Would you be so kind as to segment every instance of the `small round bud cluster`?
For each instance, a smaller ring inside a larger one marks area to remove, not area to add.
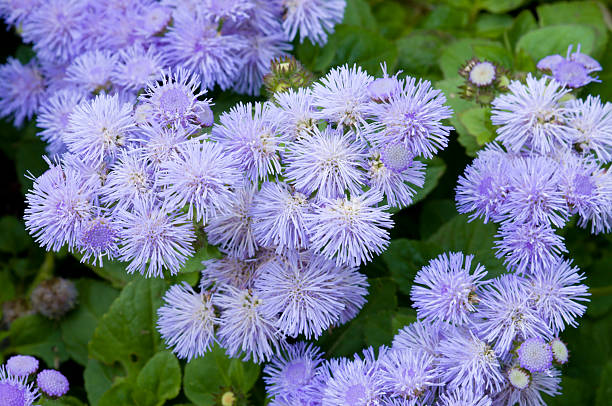
[[[508,379],[511,385],[515,388],[521,390],[526,389],[529,385],[531,381],[531,376],[529,371],[517,366],[513,366],[508,372]]]
[[[552,350],[552,355],[556,363],[560,364],[564,364],[568,362],[569,356],[569,352],[565,343],[558,338],[555,338],[550,342],[550,346]]]
[[[78,296],[78,292],[72,282],[66,279],[60,278],[53,278],[42,282],[32,291],[31,296],[32,307],[35,311],[48,318],[53,319],[59,319],[69,311],[74,308]]]
[[[531,338],[523,342],[518,349],[518,358],[521,367],[531,372],[542,372],[548,369],[552,366],[553,354],[551,346],[542,339],[543,338]]]
[[[35,358],[31,356],[23,355],[17,355],[12,357],[7,360],[6,365],[8,372],[13,375],[21,377],[30,375],[37,371],[39,366],[39,361]]]
[[[47,369],[40,372],[37,377],[36,381],[38,386],[41,391],[49,396],[54,397],[60,397],[64,395],[68,392],[69,388],[69,383],[66,377],[60,372],[56,370]]]
[[[459,87],[462,91],[461,97],[469,100],[473,100],[482,105],[489,105],[495,97],[496,94],[505,89],[509,82],[508,78],[508,74],[501,66],[489,61],[482,61],[477,58],[472,58],[465,63],[459,70],[459,75],[465,79],[465,83]]]
[[[270,95],[292,89],[296,90],[302,87],[307,87],[312,83],[313,77],[312,73],[308,70],[292,56],[283,56],[272,61],[269,73],[264,76],[264,84],[266,92]]]

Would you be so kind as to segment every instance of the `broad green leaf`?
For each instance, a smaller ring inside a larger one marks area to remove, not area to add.
[[[427,239],[438,230],[438,228],[456,216],[457,212],[455,201],[452,199],[429,199],[423,203],[419,224],[420,237],[423,239]]]
[[[120,372],[120,368],[116,366],[109,366],[90,358],[84,372],[84,384],[88,400],[91,406],[97,406],[100,399],[111,387],[114,379]]]
[[[459,9],[445,5],[441,5],[434,8],[423,21],[422,28],[427,29],[436,29],[446,31],[461,31],[469,24],[469,12],[464,9]]]
[[[440,179],[444,173],[446,169],[446,165],[442,159],[436,156],[434,159],[424,161],[427,165],[426,169],[425,180],[423,188],[418,189],[415,195],[411,204],[413,205],[425,198],[437,185]]]
[[[410,29],[410,25],[406,24],[407,15],[408,13],[406,8],[401,4],[394,1],[385,1],[376,4],[373,9],[374,15],[378,23],[379,31],[381,34],[387,38],[392,39],[398,38],[403,32]]]
[[[0,271],[0,285],[2,288],[0,291],[0,303],[13,299],[15,295],[15,287],[12,280],[10,271],[8,269],[4,269]]]
[[[230,365],[230,361],[225,355],[224,350],[215,345],[211,350],[203,356],[192,360],[186,365],[184,374],[183,385],[184,392],[188,399],[198,406],[213,406],[215,399],[215,395],[222,387],[228,387],[231,383],[228,373]]]
[[[528,1],[526,0],[480,0],[480,6],[484,9],[494,13],[504,13],[516,9]]]
[[[46,398],[38,402],[36,402],[42,406],[85,406],[85,404],[78,399],[74,397],[70,396],[64,396],[58,399],[52,399]]]
[[[433,258],[443,252],[441,247],[434,243],[430,242],[405,239],[393,239],[386,251],[381,256],[384,262],[387,266],[393,279],[402,293],[409,296],[413,282],[417,272]]]
[[[601,374],[601,378],[597,389],[596,396],[596,406],[604,406],[609,405],[610,401],[612,398],[612,361],[608,361],[603,370]]]
[[[68,354],[62,341],[59,327],[57,323],[37,314],[21,317],[13,322],[10,327],[8,336],[11,344],[3,350],[4,354],[25,354],[40,357],[47,365],[54,366],[68,359]]]
[[[167,285],[165,281],[158,279],[138,279],[128,284],[110,307],[109,311],[100,320],[89,345],[89,355],[107,364],[117,362],[121,363],[128,373],[139,369],[162,346],[159,335],[156,329],[157,310],[162,304],[162,295],[166,292]]]
[[[15,159],[17,175],[21,184],[23,195],[32,187],[33,182],[28,175],[29,172],[34,176],[39,176],[47,170],[48,166],[42,158],[43,155],[46,155],[45,144],[40,138],[35,135],[36,129],[34,121],[30,121],[25,129],[22,133],[22,136],[9,154]]]
[[[476,44],[473,47],[475,53],[480,59],[484,60],[488,60],[496,63],[508,69],[512,68],[513,62],[513,55],[509,52],[507,48],[496,42],[489,44],[484,44],[480,45]]]
[[[24,223],[13,216],[3,216],[0,220],[0,234],[2,237],[0,240],[0,252],[9,253],[15,255],[27,249],[29,245],[33,244],[33,241],[25,229]]]
[[[423,75],[438,69],[437,64],[438,59],[441,53],[441,49],[445,42],[442,36],[433,31],[414,31],[409,34],[397,40],[399,68],[407,72],[412,75],[418,74]]]
[[[506,272],[503,262],[494,255],[494,238],[496,231],[496,226],[492,223],[483,224],[479,218],[469,223],[466,215],[458,215],[439,228],[437,232],[430,237],[427,241],[436,244],[445,251],[462,252],[467,255],[474,255],[474,262],[477,262],[485,266],[488,272],[488,277],[491,278]]]
[[[345,10],[342,24],[346,25],[350,25],[375,32],[378,32],[378,24],[367,1],[365,0],[348,0]]]
[[[118,295],[118,291],[106,284],[96,280],[86,279],[79,279],[75,284],[79,293],[78,302],[78,307],[65,318],[61,322],[61,326],[62,338],[69,354],[75,361],[85,366],[88,361],[88,344],[92,337],[95,329],[99,321]]]
[[[126,264],[116,260],[112,261],[105,261],[102,267],[93,265],[85,262],[85,265],[101,277],[111,282],[112,286],[116,288],[122,288],[129,282],[140,278],[140,276],[133,274],[129,274],[126,270]],[[74,255],[78,258],[80,256]]]
[[[151,391],[155,396],[156,403],[142,402],[138,402],[139,405],[162,405],[166,400],[175,398],[179,393],[181,386],[181,369],[178,361],[174,354],[168,351],[161,351],[154,355],[145,365],[138,375],[136,382],[139,388]]]
[[[399,307],[397,311],[394,315],[392,321],[392,327],[395,335],[401,329],[406,326],[416,321],[417,319],[415,310],[411,308],[403,307]]]
[[[261,366],[252,362],[244,362],[238,359],[232,359],[229,366],[229,378],[235,388],[239,389],[242,393],[246,394],[255,384],[260,374]]]
[[[134,406],[134,402],[131,395],[133,390],[133,388],[131,384],[125,381],[118,381],[107,391],[103,394],[98,403],[97,406]]]
[[[504,15],[484,13],[477,18],[475,29],[478,36],[484,38],[489,38],[494,39],[499,37],[503,34],[505,30],[511,27],[513,23],[513,18],[508,15]]]
[[[512,25],[507,31],[507,39],[509,43],[511,49],[515,49],[516,44],[520,37],[521,37],[527,33],[538,28],[538,26],[534,16],[533,15],[530,10],[523,10],[514,20]]]
[[[496,133],[494,128],[491,123],[490,114],[490,109],[483,107],[478,107],[467,110],[459,114],[459,119],[469,134],[475,138],[479,146],[482,146],[495,139]]]
[[[594,49],[596,37],[596,30],[590,26],[574,24],[568,24],[562,25],[549,26],[528,32],[519,39],[516,45],[516,51],[525,50],[536,62],[544,57],[553,54],[560,54],[565,55],[569,45],[581,43],[582,52],[586,54],[591,54]]]

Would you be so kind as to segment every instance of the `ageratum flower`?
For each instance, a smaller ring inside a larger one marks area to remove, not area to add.
[[[322,363],[322,354],[319,348],[309,343],[301,342],[295,344],[287,345],[280,355],[275,355],[263,370],[267,393],[272,396],[285,400],[289,404],[299,399],[306,397],[314,397],[321,388],[321,384],[320,379],[317,375],[318,370]]]
[[[78,104],[84,99],[82,93],[74,89],[69,88],[60,90],[52,94],[40,107],[37,117],[37,127],[43,129],[38,134],[43,140],[49,143],[51,148],[59,153],[65,152],[64,135],[67,130],[70,115]]]
[[[111,88],[111,72],[117,64],[118,60],[117,56],[109,51],[94,50],[81,54],[70,63],[66,70],[66,81],[76,88],[80,89],[84,92],[89,93],[94,93]]]
[[[120,154],[116,162],[111,168],[104,185],[101,189],[101,200],[108,205],[115,203],[118,207],[129,209],[133,206],[136,200],[149,199],[154,196],[155,173],[143,158],[139,149],[123,149]]]
[[[213,259],[202,262],[204,268],[201,273],[200,289],[207,289],[214,285],[219,287],[229,285],[241,289],[252,288],[254,282],[259,275],[261,262],[257,259],[248,259],[244,260],[227,256],[220,259]]]
[[[462,388],[456,390],[451,392],[446,392],[440,395],[438,402],[435,406],[463,406],[467,405],[472,406],[491,406],[492,402],[489,396],[482,394],[472,392]]]
[[[21,25],[28,16],[30,16],[34,9],[40,6],[42,0],[0,0],[0,15],[8,26],[12,26],[17,27]]]
[[[37,371],[39,366],[39,361],[35,358],[31,356],[25,355],[16,355],[9,358],[6,362],[6,371],[10,374],[21,377],[30,375]]]
[[[568,114],[568,125],[577,131],[577,137],[574,142],[578,145],[581,150],[594,153],[600,162],[606,163],[612,160],[612,103],[608,102],[604,103],[600,100],[599,96],[593,96],[589,95],[585,100],[578,99],[567,102]]]
[[[69,388],[69,382],[67,378],[60,372],[56,370],[51,369],[47,369],[38,373],[36,380],[37,385],[40,390],[47,395],[53,397],[60,397],[64,395],[68,392]]]
[[[327,42],[327,34],[334,32],[334,25],[342,21],[346,4],[346,0],[284,0],[285,13],[283,24],[283,29],[287,38],[292,39],[296,37],[298,30],[301,44],[306,37],[310,39],[312,43],[322,46]]]
[[[170,270],[171,274],[176,274],[188,258],[194,254],[192,243],[195,239],[191,222],[186,216],[175,211],[168,212],[150,199],[134,200],[134,208],[130,211],[123,209],[117,210],[117,223],[119,227],[119,236],[121,243],[119,251],[120,260],[130,262],[126,269],[130,273],[136,271],[147,277],[163,277],[164,268]]]
[[[521,367],[533,373],[536,372],[544,372],[552,367],[553,356],[551,346],[540,337],[532,337],[521,343],[517,350],[518,360]]]
[[[236,288],[229,286],[224,286],[222,292],[214,299],[214,305],[221,309],[221,313],[219,322],[218,337],[221,346],[225,348],[228,356],[236,357],[240,354],[244,354],[243,361],[252,360],[257,363],[268,361],[279,350],[279,336],[274,318],[267,317],[263,312],[263,302],[257,294],[249,290]]]
[[[497,140],[503,144],[509,151],[517,152],[526,148],[538,153],[547,154],[559,146],[569,146],[577,136],[576,130],[569,126],[568,108],[564,107],[560,99],[570,91],[556,81],[545,78],[537,79],[529,74],[526,79],[526,84],[513,80],[508,87],[510,92],[497,96],[492,103],[493,108],[491,118],[493,124],[499,126]]]
[[[118,61],[113,68],[111,75],[112,82],[124,89],[135,91],[145,88],[147,84],[163,78],[160,73],[167,65],[163,55],[153,45],[147,48],[140,44],[136,44],[131,47],[119,50]]]
[[[439,349],[440,342],[446,335],[447,331],[450,326],[445,323],[424,321],[416,321],[402,328],[395,336],[393,340],[393,349],[403,349],[415,352],[424,352],[431,355],[436,358],[440,356]]]
[[[213,305],[214,297],[207,293],[197,293],[184,281],[182,285],[178,284],[172,286],[163,296],[164,304],[157,311],[158,316],[157,327],[168,348],[172,348],[179,358],[190,361],[194,358],[203,356],[211,347],[215,340],[214,335],[214,330],[219,321],[216,317]]]
[[[549,396],[554,396],[560,394],[560,382],[561,380],[559,371],[552,369],[544,373],[535,373],[531,375],[531,379],[525,388],[520,389],[508,383],[503,390],[493,396],[494,404],[516,405],[514,404],[529,406],[542,406],[546,405],[542,396],[542,392]]]
[[[305,215],[307,227],[310,231],[312,248],[327,258],[335,260],[337,264],[343,264],[357,266],[372,259],[372,254],[379,254],[385,249],[389,242],[389,234],[387,230],[394,225],[386,206],[378,206],[382,199],[380,192],[371,190],[361,195],[350,198],[324,199],[318,204],[313,213]]]
[[[422,156],[426,158],[432,158],[434,154],[447,146],[449,134],[452,127],[443,125],[442,120],[450,118],[452,114],[452,109],[444,104],[447,100],[442,91],[432,88],[431,82],[408,77],[398,82],[399,89],[391,95],[388,99],[378,103],[371,104],[368,111],[375,119],[372,129],[378,131],[369,136],[379,145],[383,146],[389,144],[401,143],[415,156]]]
[[[4,366],[0,366],[0,405],[32,406],[34,402],[38,399],[40,395],[37,389],[34,388],[32,383],[28,383],[27,376],[16,376],[7,371]]]
[[[397,398],[425,404],[431,401],[434,394],[433,390],[439,385],[439,371],[436,369],[434,357],[424,352],[415,352],[405,349],[393,349],[380,356],[378,361],[380,368],[381,385],[389,393],[391,398]]]
[[[362,143],[355,141],[352,133],[345,133],[338,129],[327,128],[322,132],[313,128],[312,136],[306,137],[291,144],[285,160],[287,166],[285,170],[285,176],[288,182],[304,195],[309,196],[314,193],[320,199],[331,199],[345,196],[346,190],[352,195],[360,194],[365,178],[362,168],[365,166],[366,154]]]
[[[419,319],[431,321],[444,321],[457,325],[468,324],[471,315],[476,310],[475,305],[478,301],[479,289],[487,283],[482,280],[486,275],[486,269],[478,263],[472,271],[472,263],[473,255],[464,256],[463,253],[445,253],[433,259],[417,273],[411,292],[411,299],[414,303]]]
[[[222,213],[231,206],[234,195],[231,188],[242,181],[242,175],[238,170],[233,161],[224,151],[220,145],[210,142],[194,140],[178,145],[176,154],[161,165],[158,171],[158,186],[163,189],[160,195],[165,199],[165,204],[169,207],[178,210],[187,205],[187,216],[197,221],[202,221],[205,225],[210,218],[216,217],[218,213]]]
[[[98,264],[101,268],[103,265],[103,258],[107,257],[108,261],[114,259],[118,253],[118,232],[117,225],[111,217],[101,214],[85,222],[82,226],[77,244],[78,249],[83,255],[80,262],[89,262],[90,258],[93,258],[93,265]]]
[[[297,90],[291,89],[274,94],[273,104],[271,107],[274,111],[272,118],[278,131],[282,134],[288,135],[288,141],[293,141],[307,137],[316,126],[315,115],[312,92],[309,88],[298,88]]]
[[[34,114],[38,112],[39,107],[46,104],[45,89],[44,81],[42,73],[35,59],[24,65],[14,58],[9,57],[6,64],[0,66],[0,77],[2,77],[2,81],[0,81],[0,117],[5,117],[12,116],[14,125],[20,127],[25,120],[31,119]]]
[[[84,101],[75,107],[69,118],[69,123],[65,133],[64,140],[69,150],[80,157],[83,161],[99,164],[106,160],[113,160],[127,144],[135,127],[131,103],[122,103],[117,95],[111,96],[102,94],[90,101]]]
[[[600,82],[597,77],[590,76],[591,73],[602,70],[601,65],[595,60],[589,56],[581,53],[579,44],[575,53],[571,53],[573,45],[568,46],[566,59],[557,54],[547,56],[539,61],[537,65],[538,69],[551,74],[560,83],[571,88],[578,88],[586,85],[592,82]]]

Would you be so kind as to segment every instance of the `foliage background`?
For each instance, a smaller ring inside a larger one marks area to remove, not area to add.
[[[602,83],[590,85],[584,92],[600,94],[604,101],[612,100],[612,16],[606,4],[592,1],[562,2],[511,0],[454,0],[438,1],[378,0],[349,0],[345,18],[324,48],[317,48],[308,43],[296,45],[296,57],[319,77],[335,65],[358,63],[373,74],[379,72],[379,63],[385,61],[390,71],[403,70],[404,74],[427,78],[444,90],[456,114],[450,121],[455,128],[448,148],[428,163],[427,182],[414,205],[393,215],[396,222],[389,250],[362,269],[369,277],[371,287],[367,304],[355,321],[325,334],[318,342],[329,356],[347,356],[369,345],[390,344],[395,331],[416,318],[410,306],[409,292],[415,272],[432,257],[446,250],[460,250],[475,255],[493,277],[505,271],[500,260],[495,258],[492,248],[496,226],[476,221],[468,224],[466,217],[457,215],[454,203],[454,188],[457,178],[480,147],[495,137],[487,109],[457,97],[458,67],[472,56],[492,60],[514,71],[534,71],[537,59],[552,53],[564,54],[569,44],[581,44],[583,52],[597,58],[603,66]],[[28,296],[34,285],[52,275],[74,279],[80,295],[78,307],[57,323],[36,315],[27,315],[0,329],[0,360],[18,352],[40,357],[47,365],[61,369],[71,380],[70,396],[47,405],[213,405],[224,390],[250,395],[249,403],[263,406],[265,393],[258,365],[227,359],[219,349],[189,364],[178,361],[163,345],[155,329],[155,313],[165,289],[176,280],[198,281],[199,261],[217,255],[215,248],[203,246],[176,279],[150,280],[127,275],[121,265],[110,263],[102,269],[84,266],[68,253],[50,254],[38,248],[23,227],[24,193],[32,185],[25,172],[38,175],[44,171],[44,145],[37,137],[34,122],[17,129],[4,120],[0,124],[0,302]],[[586,274],[593,298],[578,328],[571,328],[562,335],[571,352],[570,364],[563,370],[563,396],[548,399],[548,405],[609,405],[612,393],[612,235],[592,236],[587,231],[569,226],[563,233],[571,257]],[[2,33],[3,58],[15,54],[24,62],[32,55],[13,32]],[[216,115],[243,97],[213,91]]]

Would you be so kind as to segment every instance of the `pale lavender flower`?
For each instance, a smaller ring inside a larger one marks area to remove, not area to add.
[[[213,16],[215,21],[224,20],[229,20],[234,22],[239,21],[243,21],[249,17],[249,11],[253,11],[255,5],[253,1],[249,0],[226,0],[222,1],[214,0],[203,0],[199,5],[198,12],[205,14],[209,14]]]
[[[176,274],[188,258],[194,254],[192,243],[195,239],[191,222],[185,215],[174,212],[168,212],[155,204],[152,200],[135,200],[133,209],[129,211],[122,209],[117,212],[117,223],[119,227],[119,236],[121,243],[119,254],[121,260],[130,262],[126,269],[130,273],[136,271],[147,277],[163,277],[164,268],[170,270],[171,274]]]
[[[536,372],[544,372],[552,367],[553,356],[551,346],[540,337],[532,337],[521,343],[517,350],[518,360],[521,367],[533,373]]]
[[[549,55],[538,62],[537,68],[551,74],[553,78],[562,84],[571,88],[578,88],[586,85],[592,82],[600,82],[599,78],[590,76],[591,73],[602,70],[601,65],[591,57],[580,52],[580,45],[578,45],[576,53],[571,53],[573,45],[569,45],[565,59],[559,55]]]
[[[464,255],[458,251],[457,253],[445,253],[433,259],[417,273],[411,292],[411,298],[417,311],[417,317],[430,321],[443,321],[458,325],[469,323],[471,313],[475,312],[481,286],[487,284],[483,279],[486,275],[486,269],[481,265],[477,263],[472,271],[472,265],[473,255]]]
[[[50,168],[34,181],[33,187],[26,195],[26,207],[24,217],[26,228],[43,248],[48,250],[59,251],[65,243],[68,247],[71,251],[79,239],[82,226],[91,218],[92,208],[96,195],[92,185],[86,182],[79,172],[72,168],[63,168],[58,164],[49,163]]]
[[[311,212],[312,206],[304,194],[293,191],[287,184],[280,182],[267,182],[261,185],[260,191],[255,195],[251,209],[251,215],[254,219],[253,228],[253,233],[260,246],[275,249],[279,254],[287,250],[307,249],[309,245],[309,235],[305,223],[305,214]]]
[[[494,404],[528,406],[546,406],[546,403],[542,397],[542,393],[552,396],[560,395],[560,382],[561,380],[559,371],[552,369],[544,373],[533,373],[528,384],[524,389],[517,388],[509,384],[502,390],[493,396]]]
[[[142,156],[145,159],[150,163],[152,168],[158,169],[161,165],[169,160],[175,155],[178,150],[179,145],[188,140],[191,133],[186,129],[182,127],[174,127],[170,128],[164,127],[155,124],[153,125],[142,125],[139,134],[139,140],[136,140],[139,144]],[[141,103],[137,106],[143,106]]]
[[[528,74],[525,85],[518,81],[512,81],[509,85],[509,92],[498,96],[492,102],[493,108],[491,118],[493,124],[499,126],[497,139],[510,151],[517,152],[525,147],[537,153],[548,153],[552,151],[558,146],[568,147],[577,137],[577,131],[568,125],[568,115],[569,109],[563,106],[561,100],[569,91],[556,81],[545,78],[537,79]]]
[[[100,192],[102,201],[107,204],[115,204],[119,207],[128,209],[132,207],[136,200],[145,199],[149,199],[155,196],[155,174],[142,157],[140,150],[136,149],[124,149],[120,153],[116,162],[112,167]]]
[[[118,61],[114,66],[110,77],[113,83],[125,89],[136,91],[143,88],[148,84],[162,78],[162,71],[166,64],[163,54],[158,51],[153,45],[146,48],[140,44],[136,44],[130,47],[120,50],[118,56]]]
[[[489,396],[460,388],[454,391],[441,394],[435,406],[491,406],[492,402]]]
[[[572,261],[560,259],[551,266],[543,268],[528,278],[528,290],[532,297],[535,308],[540,314],[543,319],[547,321],[553,333],[557,334],[564,330],[567,325],[577,327],[576,319],[582,316],[586,310],[586,305],[582,302],[588,302],[588,287],[582,283],[585,277],[576,266],[572,267]]]
[[[111,72],[118,63],[118,59],[116,55],[109,51],[94,50],[82,54],[75,58],[67,68],[65,81],[77,88],[81,88],[90,93],[94,93],[111,88]]]
[[[35,8],[40,7],[42,0],[0,0],[0,15],[7,25],[18,27],[31,15]]]
[[[415,352],[405,349],[395,349],[387,351],[379,358],[381,385],[390,395],[391,398],[397,398],[425,404],[431,401],[433,397],[435,388],[439,385],[439,371],[436,369],[434,357],[424,352]]]
[[[354,140],[354,136],[351,132],[344,134],[342,130],[327,127],[323,132],[313,129],[312,137],[306,137],[292,144],[285,159],[287,166],[285,170],[285,177],[288,183],[295,186],[296,190],[308,196],[315,193],[319,199],[344,197],[347,190],[352,195],[360,194],[365,180],[363,169],[365,162],[366,155],[363,144]]]
[[[374,254],[380,254],[387,246],[389,242],[389,233],[386,229],[392,228],[393,223],[387,210],[388,206],[378,206],[382,199],[382,193],[371,190],[361,195],[350,198],[322,199],[312,214],[306,214],[306,223],[311,235],[311,247],[329,259],[335,259],[336,263],[357,266],[370,261]]]
[[[274,104],[270,108],[275,112],[271,115],[276,127],[280,133],[288,135],[288,141],[294,141],[303,138],[308,137],[316,126],[315,113],[313,105],[313,97],[310,88],[300,88],[296,90],[290,88],[287,91],[276,93],[273,100]]]
[[[5,366],[0,366],[0,404],[14,406],[32,406],[34,402],[38,399],[40,395],[38,389],[34,388],[33,383],[28,383],[27,376],[15,376],[5,369]]]
[[[222,251],[233,257],[240,258],[249,258],[253,257],[258,247],[252,228],[253,220],[250,212],[255,191],[253,187],[244,187],[235,191],[234,201],[224,214],[220,214],[216,217],[211,219],[205,229],[210,244],[219,246]]]
[[[230,156],[226,155],[221,146],[212,142],[192,140],[178,146],[176,155],[160,165],[157,185],[163,189],[161,195],[165,200],[165,204],[173,209],[179,210],[187,205],[187,216],[197,221],[202,221],[205,225],[210,218],[216,217],[218,213],[223,213],[232,203],[234,196],[232,188],[242,181],[242,175],[238,170]]]
[[[43,129],[38,134],[43,140],[49,143],[57,143],[64,145],[63,138],[69,123],[69,115],[73,112],[75,107],[83,100],[84,96],[78,91],[74,89],[66,88],[53,93],[40,107],[37,117],[37,127]]]
[[[225,286],[223,291],[215,298],[214,305],[220,308],[221,312],[217,334],[221,346],[225,348],[228,356],[236,357],[240,354],[244,354],[243,361],[252,360],[256,363],[267,361],[279,350],[279,335],[275,325],[275,319],[265,316],[262,310],[263,302],[257,294],[249,290]]]
[[[221,144],[234,158],[245,173],[246,177],[252,181],[265,180],[270,176],[274,176],[281,172],[281,164],[280,153],[284,148],[283,144],[287,141],[286,136],[279,134],[273,123],[273,111],[269,103],[249,103],[239,103],[220,116],[220,123],[213,127],[211,139]]]
[[[494,242],[496,250],[496,257],[503,258],[506,266],[515,271],[521,274],[526,273],[532,274],[542,269],[548,269],[554,265],[563,252],[568,252],[561,236],[557,235],[550,225],[546,224],[516,223],[509,221],[502,224],[496,237],[499,239]]]
[[[47,395],[53,397],[60,397],[64,395],[68,392],[69,388],[69,382],[67,378],[60,372],[56,370],[51,369],[47,369],[38,373],[36,380],[36,384],[41,391]]]
[[[245,260],[226,256],[220,259],[213,259],[202,262],[204,268],[201,273],[200,289],[207,289],[214,285],[219,287],[229,285],[241,289],[251,288],[259,275],[259,271],[261,263],[257,258],[247,259]]]
[[[23,65],[16,59],[9,57],[6,64],[0,66],[0,76],[2,79],[0,82],[0,117],[5,117],[12,116],[14,125],[20,127],[25,120],[29,120],[38,110],[46,98],[44,79],[39,67],[35,60]]]
[[[308,397],[313,397],[320,388],[320,379],[317,375],[317,371],[322,362],[322,354],[319,348],[313,345],[302,342],[298,342],[292,345],[287,345],[280,355],[276,355],[271,359],[270,363],[265,366],[263,371],[267,394],[290,402],[297,398]]]
[[[606,163],[612,160],[612,103],[608,102],[604,103],[600,100],[599,96],[594,96],[588,95],[585,100],[578,99],[570,101],[566,105],[568,109],[568,125],[577,131],[577,136],[574,141],[582,151],[594,152],[599,161]]]
[[[202,87],[211,89],[217,84],[224,90],[229,88],[234,82],[244,62],[238,55],[247,45],[245,38],[238,35],[228,34],[222,34],[217,31],[219,24],[211,18],[200,13],[191,13],[184,11],[173,14],[173,23],[170,27],[168,32],[162,39],[163,48],[161,50],[167,57],[169,64],[184,67],[200,74],[203,80]]]
[[[312,92],[313,98],[313,103],[318,109],[316,117],[337,124],[341,128],[346,127],[358,129],[357,133],[367,125],[366,119],[370,117],[368,110],[370,99],[367,92],[368,85],[372,82],[373,78],[359,66],[355,65],[351,68],[346,65],[332,69],[329,73],[314,84]]]
[[[112,218],[101,214],[85,222],[82,226],[77,244],[78,249],[83,255],[80,262],[89,262],[89,258],[93,258],[93,265],[103,266],[103,259],[105,256],[109,260],[114,259],[118,253],[118,231],[117,226]]]
[[[395,336],[393,340],[393,349],[403,349],[415,352],[424,352],[436,358],[440,356],[439,349],[440,341],[445,338],[449,326],[447,324],[438,322],[433,323],[428,321],[416,321],[402,328]]]
[[[32,374],[38,370],[39,365],[39,361],[35,358],[31,356],[25,355],[16,355],[9,358],[6,362],[6,371],[10,374],[20,377],[27,376]]]
[[[471,332],[458,331],[441,341],[438,347],[440,354],[438,365],[442,380],[447,383],[447,389],[453,390],[460,389],[473,393],[481,393],[486,390],[491,392],[500,390],[504,381],[498,356],[492,347]]]
[[[171,9],[165,6],[156,4],[156,3],[145,2],[143,11],[142,9],[136,18],[135,30],[138,35],[148,38],[159,34],[163,32],[171,21],[172,15]]]
[[[442,91],[432,88],[431,82],[408,77],[399,81],[397,90],[388,99],[381,102],[372,104],[368,110],[376,121],[371,127],[377,132],[371,134],[371,138],[379,145],[383,146],[389,144],[401,143],[415,156],[430,158],[436,153],[447,146],[449,134],[453,127],[442,125],[442,120],[450,118],[452,114],[452,109],[445,104],[446,98]]]
[[[69,118],[69,122],[65,135],[64,140],[69,150],[85,161],[98,164],[107,159],[113,160],[118,153],[127,145],[135,126],[132,114],[132,107],[130,103],[123,103],[117,95],[111,96],[102,94],[90,101],[84,101],[75,107]]]
[[[195,358],[204,356],[208,352],[215,341],[214,334],[215,327],[218,323],[213,305],[214,297],[207,293],[197,293],[184,281],[183,284],[177,284],[170,287],[163,297],[164,303],[157,311],[158,316],[157,328],[166,344],[180,358],[189,361]]]
[[[283,29],[287,38],[292,41],[299,31],[300,44],[306,38],[310,39],[312,43],[322,46],[327,42],[327,35],[333,33],[334,29],[334,25],[342,21],[346,4],[346,0],[283,0],[285,11],[283,23]]]
[[[288,336],[295,337],[302,333],[307,339],[319,337],[325,329],[337,322],[345,306],[344,298],[345,292],[357,291],[361,286],[354,286],[344,285],[350,280],[342,274],[356,272],[355,268],[339,268],[332,262],[319,257],[308,255],[294,260],[284,260],[280,258],[275,261],[269,261],[259,269],[261,273],[255,282],[255,289],[263,302],[262,311],[268,317],[275,318],[278,329]]]
[[[379,103],[382,102],[387,101],[395,94],[402,91],[402,85],[397,77],[401,71],[392,76],[388,76],[386,62],[382,62],[381,68],[384,77],[374,79],[368,86],[368,94],[372,100]]]
[[[494,343],[495,352],[504,356],[511,348],[514,340],[538,336],[549,338],[552,334],[547,322],[541,317],[539,312],[531,306],[531,296],[526,280],[514,274],[508,274],[497,278],[484,288],[478,307],[478,317],[475,321],[477,328],[484,340]]]

